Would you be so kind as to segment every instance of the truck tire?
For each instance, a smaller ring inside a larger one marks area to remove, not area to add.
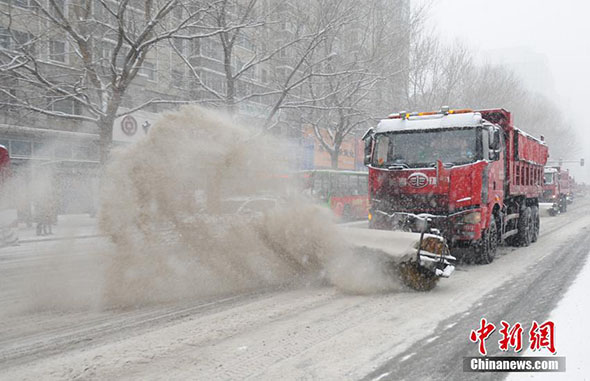
[[[532,240],[533,226],[532,212],[530,207],[526,207],[521,214],[518,223],[518,232],[516,240],[518,245],[524,247],[529,246]]]
[[[488,264],[492,263],[496,255],[498,244],[498,235],[496,222],[493,216],[492,217],[489,228],[484,231],[480,243],[476,249],[476,259],[478,263],[483,264]]]
[[[532,208],[531,206],[533,225],[533,235],[531,241],[533,243],[537,241],[539,236],[540,228],[540,219],[539,210],[538,206],[533,206]]]

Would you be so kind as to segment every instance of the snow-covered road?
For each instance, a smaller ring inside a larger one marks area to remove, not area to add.
[[[451,279],[443,280],[429,293],[405,292],[366,296],[346,295],[331,287],[310,286],[305,288],[261,290],[247,294],[126,310],[102,310],[82,291],[95,280],[67,278],[48,289],[43,288],[43,278],[76,271],[77,266],[101,266],[91,254],[108,243],[102,238],[92,238],[70,242],[47,242],[0,250],[0,311],[5,311],[0,324],[0,379],[118,379],[123,378],[156,379],[444,379],[503,378],[505,374],[462,374],[462,357],[477,355],[477,347],[468,340],[469,331],[476,328],[482,315],[493,321],[526,321],[546,319],[573,279],[587,255],[590,242],[590,214],[586,213],[590,201],[581,200],[567,214],[542,220],[542,233],[538,242],[527,248],[503,248],[495,262],[487,266],[461,265]],[[59,306],[57,313],[43,308],[36,312],[19,304],[18,295],[22,287],[28,287],[37,301],[48,306]],[[84,307],[67,312],[68,300],[59,301],[61,287],[79,288],[75,305]],[[34,285],[24,285],[18,280],[33,272],[41,281]],[[60,256],[74,256],[68,268],[61,268]]]

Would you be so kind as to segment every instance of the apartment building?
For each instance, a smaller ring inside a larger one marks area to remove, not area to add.
[[[271,11],[276,17],[261,27],[245,27],[236,32],[230,54],[218,34],[203,38],[184,38],[195,31],[187,30],[178,33],[178,38],[162,39],[148,51],[135,78],[129,85],[121,102],[120,110],[130,110],[143,103],[154,99],[170,101],[150,105],[141,110],[116,119],[113,126],[114,144],[123,144],[146,132],[160,112],[177,106],[176,102],[193,102],[229,110],[243,123],[264,127],[272,124],[276,133],[291,138],[293,142],[293,161],[309,164],[309,142],[305,143],[306,149],[299,150],[305,125],[296,109],[286,109],[268,118],[269,113],[278,99],[277,84],[297,70],[294,66],[298,52],[288,43],[306,26],[300,22],[303,2],[299,1],[262,0],[248,13],[252,26]],[[93,113],[84,103],[52,93],[46,86],[31,86],[9,72],[0,73],[0,109],[0,143],[8,148],[14,167],[25,183],[34,184],[36,174],[49,170],[59,179],[57,194],[60,213],[91,211],[96,203],[96,178],[99,165],[99,132],[97,124],[75,116],[89,116]],[[9,64],[10,52],[19,51],[34,56],[48,76],[62,76],[73,91],[92,84],[75,82],[85,68],[77,45],[51,19],[63,16],[74,22],[87,21],[89,27],[95,28],[91,34],[91,49],[102,75],[108,77],[112,65],[118,70],[123,64],[124,54],[119,54],[113,62],[112,55],[119,36],[115,30],[109,30],[114,24],[113,15],[98,1],[74,2],[66,0],[56,0],[57,8],[47,5],[45,14],[29,0],[0,0],[0,10],[14,17],[0,16],[0,66]],[[141,29],[142,20],[146,20],[145,2],[133,0],[130,4],[125,20],[125,29],[133,38]],[[194,1],[173,9],[166,22],[170,25],[186,20],[191,11],[202,2]],[[225,16],[238,21],[245,13],[239,1],[228,1],[235,6]],[[27,100],[32,107],[17,107],[12,96],[18,96],[28,88]],[[403,14],[410,0],[398,0],[405,8],[400,13],[400,23],[404,22]],[[355,46],[342,46],[344,55]],[[272,55],[272,59],[262,60],[263,54]],[[360,43],[353,38],[345,40],[355,44]],[[124,42],[122,49],[131,49]]]

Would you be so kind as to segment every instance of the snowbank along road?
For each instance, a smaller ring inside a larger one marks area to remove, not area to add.
[[[296,288],[254,290],[244,294],[124,309],[103,309],[82,290],[98,283],[85,273],[83,280],[70,278],[82,266],[102,266],[93,256],[96,249],[110,244],[103,237],[65,242],[32,243],[0,251],[0,379],[104,379],[125,378],[148,379],[431,379],[493,379],[506,377],[500,373],[476,374],[462,372],[462,357],[477,355],[477,346],[469,341],[469,330],[477,328],[481,317],[497,323],[501,320],[528,323],[546,319],[585,261],[590,243],[590,216],[586,211],[590,201],[578,199],[567,214],[542,219],[540,241],[526,248],[501,247],[498,258],[490,265],[460,265],[453,277],[441,281],[432,292],[420,293],[407,290],[377,295],[347,295],[331,287],[314,285]],[[497,346],[492,341],[488,347],[490,355],[497,355]],[[61,266],[64,255],[70,258],[67,266]],[[38,282],[23,284],[32,275]],[[55,278],[67,273],[62,282],[55,282]],[[28,297],[23,301],[23,289]]]

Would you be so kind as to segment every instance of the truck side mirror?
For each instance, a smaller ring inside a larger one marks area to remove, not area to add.
[[[490,149],[489,152],[489,160],[491,161],[495,161],[499,160],[500,156],[500,150],[494,149]]]
[[[371,128],[363,135],[362,139],[364,142],[364,165],[369,165],[371,162],[372,150],[373,142],[374,138],[373,137],[374,130],[375,129]]]
[[[489,147],[490,149],[496,151],[500,149],[500,129],[494,127],[490,132]]]
[[[584,158],[581,158],[580,161],[580,166],[584,166]]]

